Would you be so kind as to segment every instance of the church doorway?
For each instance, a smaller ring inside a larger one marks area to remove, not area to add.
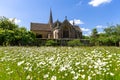
[[[36,34],[36,38],[42,38],[42,35],[40,34]]]
[[[63,38],[69,38],[69,30],[66,26],[63,30]]]

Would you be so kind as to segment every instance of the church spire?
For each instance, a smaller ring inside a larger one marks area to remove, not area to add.
[[[53,22],[52,11],[50,7],[50,15],[49,19],[49,23],[52,27]]]

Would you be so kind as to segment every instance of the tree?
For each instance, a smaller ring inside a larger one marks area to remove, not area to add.
[[[120,40],[120,35],[119,37],[120,33],[120,25],[116,24],[118,25],[113,25],[106,28],[104,29],[107,39],[108,37],[110,42],[109,45],[111,43],[112,46],[114,43],[115,46],[118,45],[118,44]]]
[[[4,17],[0,17],[0,28],[4,29],[13,30],[19,27],[17,26],[19,25],[16,25],[12,20],[11,22],[8,18]]]
[[[33,44],[35,40],[35,36],[31,31],[27,31],[26,28],[22,27],[20,27],[13,22],[15,21],[10,21],[8,18],[2,17],[0,19],[0,45],[6,45],[4,46],[9,45],[32,45],[32,42]]]
[[[90,41],[92,45],[98,45],[98,39],[97,41],[98,37],[98,32],[96,28],[95,27],[92,31]]]

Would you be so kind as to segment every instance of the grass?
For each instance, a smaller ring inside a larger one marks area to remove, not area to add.
[[[118,47],[0,47],[0,79],[3,80],[120,80],[120,48]]]

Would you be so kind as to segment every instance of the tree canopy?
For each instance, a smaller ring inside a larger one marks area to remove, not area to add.
[[[109,26],[106,28],[104,28],[104,33],[101,33],[97,34],[97,29],[93,29],[92,31],[91,38],[91,42],[94,43],[94,46],[97,41],[98,45],[102,45],[113,46],[118,46],[120,41],[120,25],[116,24],[118,25],[113,25]]]
[[[22,27],[20,27],[14,23],[14,18],[11,22],[8,18],[4,17],[0,17],[0,45],[28,45],[33,44],[31,43],[35,40],[35,36],[31,31],[27,31],[26,28]]]

